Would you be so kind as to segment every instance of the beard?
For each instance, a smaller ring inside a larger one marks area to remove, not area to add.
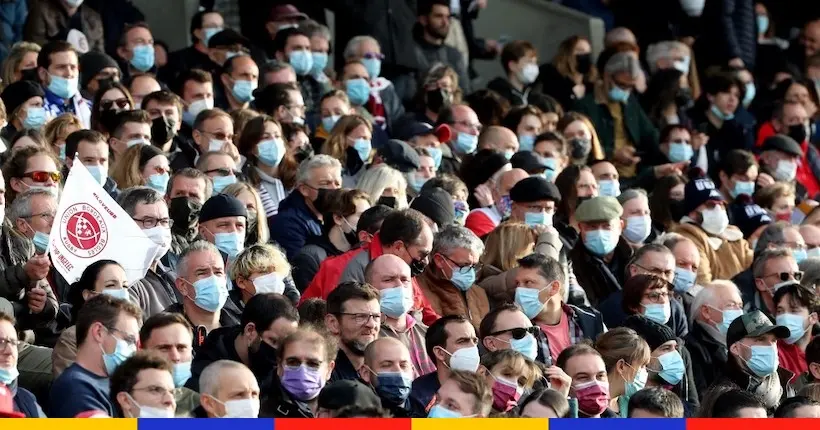
[[[439,39],[445,39],[449,32],[449,26],[439,27],[435,27],[429,26],[425,28],[425,29],[428,34]]]
[[[346,340],[342,342],[347,348],[350,352],[358,356],[364,356],[364,352],[366,348],[370,342],[364,342],[357,339],[353,339],[349,340]]]

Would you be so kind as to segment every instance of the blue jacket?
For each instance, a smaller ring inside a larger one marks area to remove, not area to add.
[[[27,0],[6,0],[0,3],[0,61],[4,61],[8,55],[12,45],[22,40],[24,27],[28,14]]]
[[[18,382],[16,379],[9,388],[13,396],[13,407],[14,411],[23,413],[28,418],[44,418],[46,417],[33,394],[27,390],[18,386]]]
[[[280,203],[278,214],[268,218],[271,240],[280,245],[285,251],[289,261],[294,258],[305,244],[308,236],[321,236],[321,222],[309,208],[304,197],[299,191],[292,193]]]

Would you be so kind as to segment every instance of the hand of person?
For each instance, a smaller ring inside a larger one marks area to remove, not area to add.
[[[625,146],[615,151],[613,156],[614,160],[623,165],[629,166],[637,164],[641,161],[640,157],[635,156],[636,151],[633,146]]]
[[[495,40],[488,39],[486,40],[485,41],[485,48],[487,51],[496,55],[501,52],[501,47],[499,43]]]
[[[47,295],[45,290],[39,287],[35,287],[27,293],[28,303],[29,308],[32,313],[37,314],[44,310],[47,299]]]
[[[758,188],[762,188],[775,184],[775,179],[774,181],[773,177],[766,173],[765,173],[760,172],[758,176],[756,181]]]
[[[566,397],[568,396],[572,380],[560,367],[553,365],[546,369],[545,375],[551,386],[551,388],[557,391]]]
[[[241,160],[239,152],[237,147],[232,143],[226,142],[221,150],[221,151],[226,153],[232,157],[237,164]]]
[[[698,151],[701,147],[707,144],[709,140],[709,136],[704,133],[699,132],[695,132],[692,137],[692,147],[694,151]]]
[[[24,264],[24,270],[30,281],[36,281],[45,279],[48,274],[51,264],[46,254],[35,254]]]
[[[551,233],[556,235],[557,237],[558,233],[557,230],[552,226],[550,226],[542,224],[537,224],[539,225],[534,225],[532,228],[538,236],[539,235],[546,233]]]
[[[494,204],[494,200],[490,188],[485,184],[480,184],[474,191],[474,196],[478,202],[481,207],[488,207]]]
[[[583,84],[576,84],[572,89],[573,93],[575,94],[576,98],[580,99],[584,97],[586,88]]]
[[[675,163],[671,163],[660,165],[654,167],[654,173],[656,178],[660,178],[671,175],[676,174],[681,175],[691,162],[687,160],[681,162]]]
[[[736,57],[729,60],[728,65],[732,67],[739,68],[745,68],[745,64],[742,59],[738,58],[740,57]]]

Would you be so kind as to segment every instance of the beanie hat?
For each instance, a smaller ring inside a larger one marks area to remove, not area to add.
[[[247,217],[247,211],[244,204],[234,197],[224,194],[218,194],[213,196],[204,203],[199,214],[199,222],[201,223],[220,218],[235,216]]]
[[[743,234],[744,238],[749,238],[760,226],[771,224],[773,221],[766,211],[758,205],[754,203],[750,196],[744,194],[738,196],[728,208],[729,213],[734,225],[740,229]]]
[[[707,201],[725,201],[722,195],[717,189],[712,180],[699,168],[691,169],[689,174],[690,180],[684,187],[684,197],[682,209],[683,211],[682,216],[686,216]]]
[[[650,350],[654,350],[669,341],[677,339],[672,329],[665,325],[660,324],[641,315],[633,315],[624,320],[623,326],[631,329],[635,331],[648,343]]]
[[[453,224],[455,218],[453,200],[449,193],[441,188],[436,187],[425,191],[417,197],[411,203],[410,208],[418,211],[432,220],[441,228],[447,225]]]
[[[44,97],[45,93],[39,83],[27,80],[20,80],[9,85],[5,88],[0,96],[6,108],[7,116],[11,117],[15,110],[32,97]]]
[[[80,76],[80,87],[85,89],[90,81],[105,68],[115,68],[119,69],[117,62],[110,56],[102,52],[92,50],[82,55],[79,60]]]

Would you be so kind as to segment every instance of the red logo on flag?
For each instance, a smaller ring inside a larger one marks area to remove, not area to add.
[[[102,216],[95,208],[87,204],[82,203],[70,206],[64,213],[61,219],[61,241],[70,253],[78,257],[89,258],[96,256],[106,247],[108,236],[108,229]]]

